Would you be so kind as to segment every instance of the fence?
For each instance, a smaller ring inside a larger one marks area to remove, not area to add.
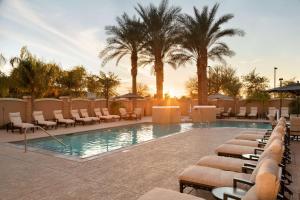
[[[20,112],[23,121],[28,122],[32,122],[32,111],[38,110],[43,112],[46,119],[53,119],[53,110],[62,110],[63,114],[66,118],[70,117],[70,109],[80,109],[84,108],[88,110],[89,114],[92,116],[94,115],[93,108],[102,108],[106,107],[106,99],[79,99],[77,98],[73,99],[67,96],[62,96],[57,99],[53,98],[35,99],[33,102],[30,96],[24,96],[23,99],[9,98],[0,98],[0,126],[2,126],[9,122],[8,113],[13,112]],[[183,115],[188,115],[193,105],[197,105],[197,99],[172,99],[164,100],[150,99],[132,100],[122,99],[115,101],[109,101],[109,107],[111,112],[117,114],[117,107],[124,106],[127,110],[132,111],[134,107],[142,108],[143,115],[148,116],[152,116],[152,106],[163,105],[176,105],[180,106],[182,116]],[[210,100],[208,105],[215,105],[218,107],[222,107],[226,110],[231,106],[233,113],[237,113],[239,111],[239,107],[245,106],[247,108],[247,112],[250,112],[250,107],[254,106],[258,107],[258,114],[266,113],[268,107],[274,107],[279,108],[280,103],[280,99],[271,99],[263,105],[261,102],[249,102],[245,100],[234,101],[230,100],[218,100]],[[288,107],[292,99],[283,99],[282,106]]]

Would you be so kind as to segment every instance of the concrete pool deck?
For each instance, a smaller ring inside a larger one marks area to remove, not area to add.
[[[178,184],[177,177],[180,172],[189,165],[193,164],[203,156],[214,153],[215,148],[243,130],[239,128],[202,128],[175,135],[132,147],[126,151],[120,151],[108,155],[84,162],[78,162],[30,151],[26,153],[21,149],[6,145],[7,135],[0,143],[0,199],[37,199],[41,200],[48,199],[86,199],[121,200],[135,200],[144,193],[155,187],[162,187],[178,191]],[[293,174],[294,183],[290,187],[294,192],[294,199],[297,199],[300,192],[300,155],[294,152],[300,152],[300,142],[292,142],[291,149],[293,153],[292,157],[293,161],[289,166]],[[197,190],[186,190],[193,194],[208,199],[213,199],[209,191]],[[22,137],[17,133],[9,135],[17,135],[14,137]],[[63,127],[57,130],[65,130]],[[123,125],[128,124],[125,120]]]

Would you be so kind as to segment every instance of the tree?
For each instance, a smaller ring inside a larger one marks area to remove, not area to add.
[[[125,12],[121,17],[117,17],[116,22],[117,20],[118,26],[106,26],[106,33],[110,36],[107,40],[107,45],[105,49],[100,53],[100,58],[104,59],[101,65],[105,65],[108,61],[117,58],[116,65],[118,65],[119,61],[126,55],[130,55],[131,59],[131,65],[132,87],[132,93],[135,94],[137,93],[137,85],[138,59],[138,55],[142,48],[143,40],[143,34],[142,26],[140,20],[135,17],[135,16],[131,19]]]
[[[99,82],[101,85],[101,89],[100,93],[106,100],[106,107],[108,108],[109,103],[109,98],[113,96],[117,95],[117,91],[116,90],[117,88],[120,84],[120,80],[118,77],[118,76],[111,72],[108,72],[107,74],[103,72],[100,72]]]
[[[198,83],[198,105],[207,104],[208,87],[207,80],[207,67],[208,59],[214,60],[216,59],[225,62],[223,56],[231,56],[235,53],[229,48],[227,44],[221,41],[221,39],[227,36],[244,35],[243,30],[228,28],[222,30],[222,25],[230,21],[234,16],[231,14],[224,15],[217,19],[215,19],[219,4],[215,4],[210,11],[206,5],[201,12],[194,6],[194,17],[187,14],[181,16],[179,19],[181,26],[181,37],[180,44],[181,48],[176,49],[171,52],[173,62],[179,65],[184,65],[188,63],[196,63]]]
[[[236,106],[237,100],[240,95],[243,85],[238,77],[234,77],[234,78],[224,84],[223,87],[224,93],[229,96],[233,97],[234,101],[234,112],[236,113],[237,111]]]
[[[269,81],[267,77],[261,76],[260,76],[258,72],[257,74],[254,68],[250,73],[242,77],[244,85],[244,86],[246,90],[247,99],[250,101],[251,101],[255,100],[261,102],[263,107],[263,112],[265,109],[265,103],[270,99],[270,95],[266,90],[268,86]]]
[[[48,90],[48,89],[53,83],[52,79],[54,71],[53,69],[53,65],[48,65],[34,56],[28,51],[26,47],[21,47],[20,57],[15,57],[10,60],[10,62],[13,67],[13,69],[10,76],[12,80],[12,90],[22,95],[31,95],[32,101],[36,98],[43,97]]]
[[[193,77],[189,79],[185,84],[185,85],[187,92],[191,98],[196,98],[198,94],[197,95],[198,91],[198,81],[197,77]]]
[[[148,85],[142,83],[138,83],[137,86],[137,95],[145,97],[148,96],[150,96],[149,88]]]
[[[209,86],[209,94],[212,94],[223,93],[229,96],[235,97],[239,95],[242,85],[240,82],[239,78],[236,74],[236,70],[232,68],[227,66],[216,66],[211,68],[210,67],[209,74],[208,82]],[[188,92],[192,98],[196,98],[198,95],[198,79],[197,77],[193,77],[188,81],[186,83],[186,88]],[[235,87],[233,92],[231,88],[231,87]]]
[[[234,81],[234,79],[238,79],[237,75],[236,74],[236,70],[231,67],[226,66],[222,65],[223,66],[217,66],[210,68],[209,73],[208,82],[209,86],[208,91],[209,94],[213,94],[220,93],[220,92],[225,93],[225,90],[227,90],[227,88],[224,88],[228,85],[230,85],[231,81]]]
[[[0,55],[0,67],[1,67],[6,63],[6,59],[1,53]]]
[[[93,74],[86,76],[87,87],[87,91],[93,93],[97,95],[97,96],[100,95],[101,87],[101,85],[99,81],[99,77],[96,75],[91,75]]]
[[[177,24],[177,19],[180,13],[181,9],[178,7],[168,6],[168,0],[162,0],[158,7],[152,4],[146,7],[144,7],[140,4],[137,5],[136,10],[143,21],[143,29],[145,32],[145,44],[142,52],[141,61],[141,65],[153,64],[156,77],[156,97],[162,99],[163,97],[164,66],[164,62],[171,64],[171,66],[175,67],[174,63],[168,59],[168,52],[177,44],[179,28]]]
[[[86,93],[85,89],[86,87],[86,71],[84,67],[82,66],[77,66],[72,69],[68,71],[64,71],[62,72],[58,82],[59,82],[62,92],[63,95],[69,95],[77,97],[80,96],[84,96]]]
[[[4,73],[0,71],[0,97],[4,97],[8,95],[9,93],[9,85],[8,81],[9,81],[7,76]],[[6,63],[6,59],[1,53],[0,55],[0,67],[1,67]]]

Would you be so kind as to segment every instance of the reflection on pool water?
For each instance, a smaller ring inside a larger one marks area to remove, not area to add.
[[[140,124],[137,124],[101,130],[95,130],[86,132],[57,136],[60,139],[62,139],[64,143],[68,145],[68,147],[64,147],[56,141],[49,137],[45,138],[35,139],[28,141],[28,146],[52,151],[60,154],[76,156],[82,158],[93,156],[102,153],[126,147],[153,139],[176,133],[178,133],[190,130],[194,128],[200,128],[204,126],[203,124],[195,123],[186,123],[166,125],[160,125],[148,123],[144,123]],[[217,121],[209,125],[209,127],[229,127],[252,128],[269,129],[270,125],[265,123],[228,121]]]

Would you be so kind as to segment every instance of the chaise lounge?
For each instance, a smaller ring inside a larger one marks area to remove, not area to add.
[[[69,126],[67,125],[71,125],[75,126],[75,121],[71,119],[67,119],[63,117],[62,110],[55,110],[53,111],[54,117],[55,119],[58,124],[65,124],[65,127]]]
[[[90,117],[88,113],[87,109],[80,109],[81,116],[84,118],[91,119],[92,121],[100,123],[100,118],[96,117]]]
[[[14,113],[9,113],[9,118],[10,122],[7,126],[7,132],[9,128],[10,129],[11,129],[13,133],[15,128],[20,130],[20,133],[22,133],[24,129],[31,129],[34,133],[34,128],[35,128],[33,124],[29,123],[23,123],[22,121],[20,112],[16,112]]]
[[[40,126],[45,127],[47,130],[49,127],[56,128],[57,128],[57,123],[53,121],[49,121],[45,120],[44,116],[42,111],[34,111],[32,115],[33,115],[33,118],[36,124]]]
[[[71,111],[71,115],[75,121],[75,122],[82,123],[84,126],[87,122],[88,123],[92,122],[92,119],[88,118],[84,118],[80,117],[78,110],[74,109],[72,110]]]

